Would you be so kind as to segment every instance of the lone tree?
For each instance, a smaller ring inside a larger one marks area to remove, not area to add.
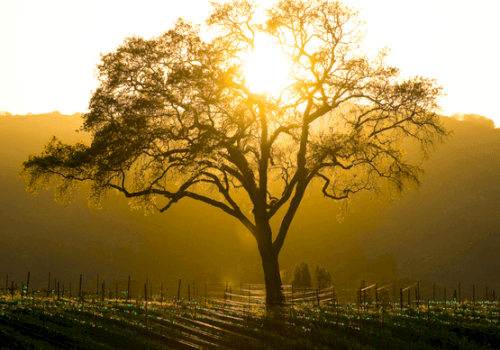
[[[219,35],[210,41],[200,39],[199,28],[183,20],[177,21],[174,29],[148,40],[138,37],[127,38],[115,51],[102,56],[97,75],[100,84],[91,98],[82,129],[92,135],[92,144],[67,145],[53,137],[42,154],[29,156],[22,166],[28,192],[36,194],[38,188],[54,187],[56,201],[70,202],[74,190],[86,182],[90,183],[91,193],[88,203],[98,207],[110,190],[118,190],[131,200],[131,206],[163,212],[179,201],[189,198],[215,207],[240,221],[256,239],[263,266],[266,288],[266,300],[268,308],[283,303],[278,258],[295,215],[308,187],[315,182],[325,196],[333,200],[343,200],[358,192],[391,188],[400,194],[407,185],[418,185],[422,167],[417,164],[409,164],[400,145],[404,137],[419,141],[424,154],[447,133],[435,112],[441,89],[433,80],[418,78],[400,79],[398,70],[384,63],[386,49],[371,59],[359,50],[358,45],[363,36],[358,12],[339,2],[282,0],[264,11],[264,16],[257,16],[259,8],[246,0],[215,4],[207,23]],[[251,76],[245,73],[245,58],[257,48],[262,37],[280,49],[290,64],[289,78],[277,91],[253,91],[250,87]],[[274,233],[269,222],[273,218],[279,221],[279,229]]]
[[[291,283],[294,287],[303,288],[311,288],[312,284],[311,281],[311,277],[309,269],[308,264],[304,262],[301,262],[300,264],[296,266],[293,272],[293,279]]]
[[[332,284],[332,280],[330,272],[323,268],[317,265],[316,266],[314,276],[314,283],[316,287],[320,290]]]

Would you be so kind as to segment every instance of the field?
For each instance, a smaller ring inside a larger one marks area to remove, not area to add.
[[[327,297],[332,294],[328,289],[321,293],[295,291],[292,304],[288,296],[286,306],[271,315],[265,315],[261,291],[254,289],[242,289],[224,294],[222,298],[193,296],[193,298],[166,300],[153,297],[133,300],[106,298],[94,296],[67,298],[53,293],[48,297],[41,291],[28,295],[3,295],[0,300],[0,349],[7,349],[336,349],[494,349],[500,347],[500,306],[497,302],[434,302],[413,300],[410,304],[376,301],[357,303],[339,303]]]

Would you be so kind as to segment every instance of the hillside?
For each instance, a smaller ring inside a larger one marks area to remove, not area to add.
[[[25,183],[19,177],[20,165],[30,153],[39,153],[53,134],[65,142],[89,141],[89,135],[74,132],[82,124],[79,114],[69,116],[55,112],[48,114],[18,116],[0,115],[0,234],[2,241],[0,248],[0,284],[6,273],[22,277],[30,269],[41,281],[49,271],[61,278],[74,279],[78,274],[122,278],[130,274],[142,278],[174,283],[180,278],[208,281],[258,282],[262,280],[261,263],[253,239],[239,223],[206,206],[192,202],[179,203],[168,212],[145,217],[141,211],[130,211],[124,198],[112,194],[104,211],[93,211],[87,207],[84,193],[71,205],[64,207],[54,203],[51,191],[42,190],[37,198],[30,196],[24,191]],[[401,277],[454,282],[495,284],[500,280],[500,263],[497,256],[500,246],[500,180],[500,129],[444,117],[445,125],[456,132],[444,145],[440,146],[425,164],[428,172],[419,190],[408,192],[401,200],[391,203],[383,199],[374,200],[368,195],[360,196],[351,203],[343,220],[338,220],[339,205],[314,194],[307,198],[297,215],[280,258],[284,282],[288,282],[295,264],[306,260],[312,269],[317,263],[330,270],[336,283],[355,282],[362,278],[381,281],[393,279],[395,272]],[[410,149],[410,158],[417,153]]]

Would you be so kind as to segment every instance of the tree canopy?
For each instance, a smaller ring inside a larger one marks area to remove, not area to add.
[[[255,238],[262,258],[269,306],[282,301],[278,257],[293,219],[308,187],[315,182],[323,195],[333,200],[341,200],[363,190],[379,191],[386,182],[395,193],[401,193],[407,185],[418,185],[423,168],[406,160],[400,143],[407,137],[419,142],[424,154],[448,132],[440,124],[436,111],[441,89],[433,80],[420,77],[404,79],[399,76],[399,70],[384,63],[387,49],[370,59],[359,47],[363,34],[358,12],[339,2],[286,0],[278,2],[264,11],[265,19],[260,21],[256,4],[243,0],[214,5],[206,24],[219,35],[209,41],[201,39],[199,27],[182,20],[177,21],[174,28],[157,37],[146,39],[138,37],[127,38],[116,50],[102,56],[96,72],[100,85],[93,93],[84,121],[83,130],[92,134],[92,144],[68,145],[53,137],[41,155],[30,155],[21,172],[31,194],[41,187],[54,187],[57,200],[67,203],[82,183],[89,182],[91,186],[90,204],[98,208],[111,189],[130,197],[130,206],[163,212],[179,201],[188,198],[208,204],[239,220]],[[278,92],[252,92],[244,73],[245,57],[254,50],[260,36],[264,36],[280,49],[291,64],[289,79]],[[269,221],[279,216],[279,228],[274,234]]]
[[[310,272],[308,264],[304,262],[302,262],[294,268],[293,275],[293,279],[291,282],[292,285],[297,288],[311,288],[312,284]]]
[[[330,286],[332,282],[332,278],[330,272],[324,268],[317,265],[316,266],[314,276],[314,283],[316,287],[320,290],[323,288]]]

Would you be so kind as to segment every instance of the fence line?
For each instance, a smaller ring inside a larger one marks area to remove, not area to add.
[[[170,285],[149,281],[146,277],[146,283],[142,284],[128,276],[128,280],[115,279],[110,282],[97,274],[95,280],[91,280],[94,286],[90,288],[82,286],[82,274],[78,284],[73,284],[61,281],[49,274],[44,287],[36,280],[31,272],[27,272],[25,279],[19,280],[18,276],[14,279],[9,274],[5,275],[5,285],[0,290],[0,296],[13,298],[40,297],[63,299],[71,298],[99,300],[147,300],[151,302],[167,302],[176,303],[184,300],[190,302],[197,302],[201,300],[220,299],[232,302],[258,307],[265,303],[265,284],[239,282],[239,288],[233,288],[229,281],[221,282],[198,282],[194,280],[166,280]],[[357,288],[339,288],[334,285],[322,289],[298,288],[291,285],[283,285],[282,289],[286,305],[292,306],[303,304],[310,304],[318,306],[325,304],[349,304],[361,307],[397,306],[418,307],[425,301],[436,303],[451,303],[455,304],[485,302],[498,302],[498,297],[495,290],[482,285],[480,289],[474,284],[465,289],[460,282],[452,289],[448,285],[416,281],[407,285],[397,286],[394,282],[378,287],[377,283]],[[171,285],[175,285],[179,282],[177,287]]]

